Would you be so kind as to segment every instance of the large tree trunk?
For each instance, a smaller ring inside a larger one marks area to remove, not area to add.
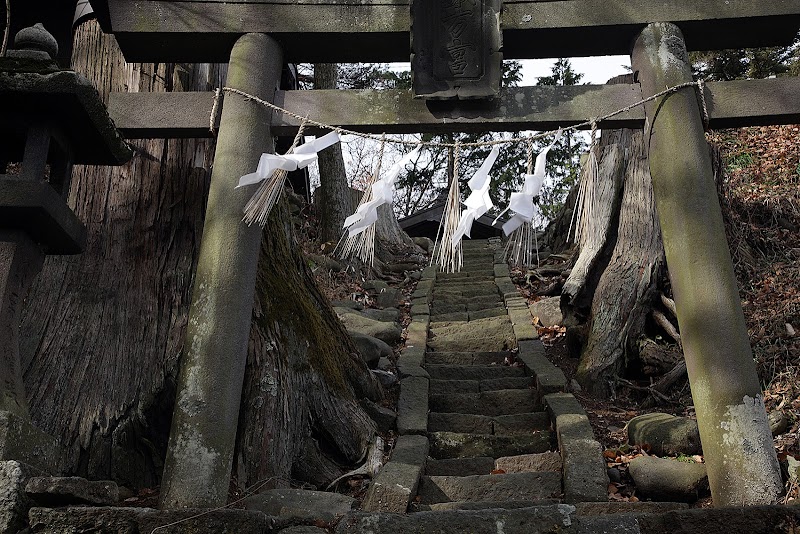
[[[639,338],[643,336],[646,319],[652,308],[659,284],[663,278],[665,263],[660,231],[655,210],[646,146],[642,130],[614,130],[603,133],[599,158],[600,175],[594,191],[597,201],[591,210],[582,214],[591,223],[582,237],[579,257],[562,294],[562,308],[568,318],[587,318],[585,340],[581,352],[578,379],[582,386],[598,396],[613,394],[615,378],[622,375],[629,360],[637,355]],[[626,77],[619,77],[611,82],[622,83]]]
[[[159,480],[173,405],[176,364],[181,350],[206,197],[213,143],[206,140],[148,140],[131,142],[136,152],[131,163],[120,167],[75,166],[68,202],[87,229],[87,248],[83,254],[70,257],[49,257],[29,296],[21,327],[26,388],[34,424],[57,437],[68,448],[67,470],[93,478],[113,478],[126,485],[151,486]],[[222,83],[225,70],[216,65],[126,64],[113,38],[103,34],[94,20],[80,25],[75,36],[72,67],[94,82],[105,101],[111,91],[207,90]]]
[[[374,424],[357,404],[360,398],[380,399],[382,391],[363,362],[345,330],[314,282],[306,262],[294,245],[287,209],[271,217],[263,238],[248,363],[243,396],[246,400],[241,407],[237,457],[234,466],[237,481],[248,486],[271,478],[274,486],[286,485],[291,478],[307,481],[317,486],[324,486],[343,473],[342,467],[358,463],[363,457],[375,433]]]
[[[123,167],[75,167],[69,198],[70,205],[87,227],[89,244],[82,256],[49,258],[28,299],[22,326],[25,381],[34,424],[57,437],[68,448],[67,471],[92,478],[111,478],[131,487],[149,487],[160,481],[175,395],[175,378],[182,349],[208,189],[213,140],[148,140],[132,142],[137,151],[133,161]],[[380,389],[364,365],[353,356],[355,349],[311,279],[293,241],[284,205],[280,224],[271,220],[264,239],[251,338],[235,469],[242,484],[264,476],[295,477],[321,484],[325,479],[296,468],[302,453],[330,466],[328,476],[341,472],[325,455],[310,455],[309,435],[338,463],[353,464],[364,454],[375,427],[357,405],[357,398],[380,396]],[[76,33],[73,66],[97,85],[105,99],[110,91],[206,90],[224,85],[224,65],[125,64],[113,37],[103,35],[94,20],[83,24]]]
[[[343,232],[343,222],[354,210],[351,198],[342,151],[340,144],[335,144],[319,153],[320,191],[321,198],[317,199],[317,203],[320,215],[320,239],[324,242],[338,242]],[[314,89],[335,89],[338,76],[337,64],[321,63],[314,65]]]

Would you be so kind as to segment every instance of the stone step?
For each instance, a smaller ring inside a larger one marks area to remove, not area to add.
[[[443,282],[462,281],[466,279],[477,278],[481,277],[485,279],[493,279],[494,275],[493,268],[488,267],[484,269],[465,272],[442,274],[437,275],[436,283],[437,285]]]
[[[467,352],[500,351],[514,349],[517,344],[511,322],[507,316],[493,317],[471,321],[468,325],[456,324],[449,326],[437,327],[430,330],[430,338],[427,345],[432,351],[455,352]]]
[[[481,310],[473,311],[468,311],[468,319],[470,322],[475,321],[480,319],[484,319],[494,317],[499,317],[507,315],[508,313],[505,307],[499,308],[493,308],[495,307]]]
[[[545,431],[516,435],[495,435],[446,432],[432,432],[428,434],[430,442],[430,456],[435,459],[464,458],[487,456],[495,458],[547,452],[552,449],[555,442],[553,433]]]
[[[463,502],[451,502],[437,503],[426,505],[420,505],[420,511],[428,510],[438,512],[460,510],[487,510],[496,509],[509,510],[527,508],[535,506],[555,505],[560,503],[560,499],[542,499],[534,501],[521,501],[517,500],[509,501],[485,501]]]
[[[451,476],[423,476],[420,482],[418,497],[421,504],[430,504],[448,502],[506,501],[519,500],[536,501],[542,499],[552,499],[561,497],[561,477],[559,473],[550,472],[540,473],[521,473],[490,475],[472,475],[463,477]]]
[[[562,458],[560,453],[555,451],[549,451],[543,453],[520,455],[499,458],[495,460],[493,469],[496,471],[502,471],[506,473],[531,472],[540,472],[551,471],[561,473],[563,468]]]
[[[521,378],[525,376],[524,368],[505,365],[463,365],[441,364],[434,364],[426,357],[426,369],[432,379],[449,380],[471,380],[517,378]],[[501,358],[505,358],[508,353],[501,353]],[[430,356],[435,353],[429,353]]]
[[[482,415],[455,413],[432,412],[428,413],[428,432],[438,432],[442,431],[462,433],[508,435],[525,434],[537,431],[546,431],[550,429],[550,419],[546,412],[537,412],[493,417]]]
[[[425,474],[431,476],[458,476],[481,475],[489,475],[494,469],[495,459],[488,456],[484,457],[458,458],[443,459],[439,460],[430,458],[426,461]]]
[[[481,380],[451,380],[431,379],[430,386],[430,394],[436,394],[478,393],[482,391],[493,391],[507,389],[529,389],[534,386],[534,381],[532,377],[518,377],[514,378],[505,378]]]
[[[478,352],[437,352],[433,351],[426,353],[424,361],[426,366],[431,365],[468,366],[478,366],[482,367],[491,366],[501,367],[506,360],[513,357],[513,353],[506,351]]]
[[[473,297],[482,297],[486,298],[490,296],[497,296],[502,294],[495,283],[486,281],[469,284],[447,285],[435,287],[432,294],[432,299],[439,300],[462,296]]]
[[[541,406],[532,390],[507,389],[488,391],[477,393],[449,394],[451,395],[429,394],[429,407],[430,411],[446,413],[455,413],[497,416],[526,413],[540,411]]]
[[[461,322],[465,323],[469,321],[470,317],[469,312],[465,311],[459,311],[461,312],[441,313],[431,314],[431,324],[446,322],[452,323],[453,322]]]
[[[464,311],[478,311],[495,308],[505,310],[505,304],[498,299],[490,299],[483,297],[476,298],[474,297],[457,297],[452,299],[444,300],[435,299],[431,306],[431,314],[450,313]]]
[[[652,503],[648,502],[626,503],[578,503],[574,506],[558,504],[530,506],[522,508],[460,509],[423,511],[409,514],[350,512],[336,525],[335,534],[422,534],[426,533],[519,534],[559,533],[564,534],[615,533],[659,534],[676,531],[687,533],[718,532],[778,532],[780,527],[771,528],[767,525],[792,524],[796,523],[796,513],[791,506],[778,505],[758,507],[688,509],[684,503]],[[443,507],[448,504],[436,503]]]

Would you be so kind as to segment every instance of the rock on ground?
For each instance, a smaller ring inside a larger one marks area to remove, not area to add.
[[[649,456],[641,456],[633,460],[628,467],[628,471],[634,481],[639,495],[656,500],[661,500],[692,503],[708,491],[708,482],[705,465]]]
[[[651,413],[634,417],[628,424],[629,443],[633,445],[650,444],[652,453],[657,456],[676,455],[682,454],[691,455],[700,454],[702,450],[697,422],[689,418],[673,416],[669,414],[659,413]]]
[[[542,299],[530,305],[530,312],[533,317],[538,317],[541,323],[545,327],[551,327],[559,325],[563,322],[563,317],[560,306],[560,297],[551,297]]]

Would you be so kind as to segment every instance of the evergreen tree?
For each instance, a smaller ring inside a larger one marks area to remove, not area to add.
[[[549,153],[547,163],[547,174],[550,178],[543,186],[539,201],[539,205],[545,219],[550,220],[560,211],[570,190],[576,183],[580,174],[580,156],[588,147],[581,134],[571,133],[566,133]],[[559,58],[554,65],[550,75],[538,78],[537,85],[542,86],[565,86],[578,85],[583,78],[583,74],[575,72],[568,58]],[[552,142],[552,136],[537,143],[539,151]]]

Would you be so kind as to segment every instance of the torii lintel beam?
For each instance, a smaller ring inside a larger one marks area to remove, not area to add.
[[[232,45],[239,36],[249,32],[270,34],[282,44],[286,62],[378,62],[409,61],[410,0],[241,0],[234,2],[219,0],[92,0],[105,31],[114,33],[128,62],[227,62]],[[628,54],[635,36],[650,22],[673,22],[683,31],[689,51],[784,45],[791,42],[800,26],[800,2],[793,0],[505,0],[502,13],[503,51],[505,59],[523,59]]]
[[[336,90],[280,91],[276,94],[275,103],[302,116],[308,115],[324,123],[366,133],[413,133],[418,132],[547,130],[579,124],[594,116],[602,116],[640,101],[642,96],[639,84],[618,85],[550,86],[512,88],[503,90],[500,98],[489,103],[462,103],[430,102],[412,98],[409,91],[384,90],[350,91]],[[111,93],[109,112],[117,126],[127,138],[197,138],[210,136],[209,120],[214,98],[214,92],[175,92],[171,93]],[[721,128],[776,124],[792,124],[800,122],[800,78],[711,82],[704,87],[711,128]],[[643,107],[637,107],[599,124],[603,128],[643,127],[645,119]],[[272,132],[277,135],[294,135],[301,121],[275,111],[271,116]],[[307,127],[308,134],[318,132],[314,127]]]

